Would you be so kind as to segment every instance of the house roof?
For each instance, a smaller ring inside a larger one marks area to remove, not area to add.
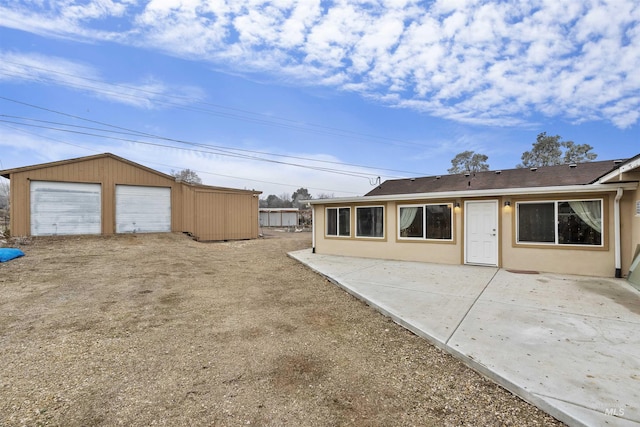
[[[404,179],[387,180],[364,196],[379,196],[399,194],[432,193],[444,193],[462,191],[467,192],[477,190],[514,189],[584,185],[593,184],[600,178],[618,168],[625,160],[609,160],[568,165],[548,166],[533,168],[520,168],[497,171],[485,171],[466,174],[457,174]]]

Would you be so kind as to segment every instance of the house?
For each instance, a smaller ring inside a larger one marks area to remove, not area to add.
[[[10,229],[13,236],[73,235],[80,234],[112,235],[116,233],[185,232],[202,241],[247,239],[258,238],[258,199],[261,192],[191,184],[178,181],[173,177],[109,153],[0,171],[0,176],[10,179]]]
[[[362,197],[310,200],[313,210],[313,249],[314,253],[437,263],[482,265],[521,271],[539,271],[569,274],[622,277],[628,273],[635,252],[640,246],[640,155],[630,159],[532,168],[525,168],[392,180],[386,181]]]

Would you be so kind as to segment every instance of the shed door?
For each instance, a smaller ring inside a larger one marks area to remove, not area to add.
[[[474,264],[497,266],[498,254],[498,238],[497,225],[498,205],[497,201],[465,202],[465,263]]]
[[[31,236],[59,235],[101,234],[101,184],[39,181],[30,181],[30,220]]]
[[[137,186],[123,185],[116,185],[116,233],[128,233],[167,232],[171,232],[171,189],[162,187]]]

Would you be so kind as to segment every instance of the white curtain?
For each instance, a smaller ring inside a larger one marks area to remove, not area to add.
[[[572,210],[577,214],[580,219],[596,231],[600,233],[602,232],[602,220],[601,205],[599,201],[570,201],[569,204]]]
[[[400,209],[400,231],[407,229],[413,222],[418,211],[418,207],[404,207]]]

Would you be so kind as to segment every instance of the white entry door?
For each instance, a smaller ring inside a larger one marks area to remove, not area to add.
[[[465,263],[474,264],[497,266],[498,256],[498,201],[467,201],[465,204]]]

